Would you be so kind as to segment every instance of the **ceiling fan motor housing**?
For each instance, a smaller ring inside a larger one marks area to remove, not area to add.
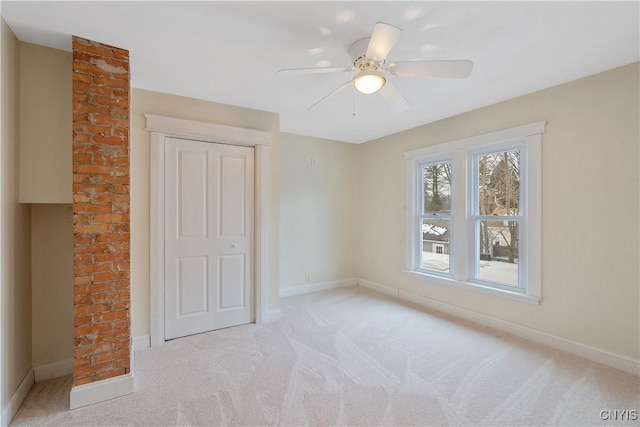
[[[360,71],[374,71],[380,69],[386,60],[378,61],[366,57],[366,51],[369,44],[370,38],[363,38],[353,43],[349,48],[349,52],[354,68]]]

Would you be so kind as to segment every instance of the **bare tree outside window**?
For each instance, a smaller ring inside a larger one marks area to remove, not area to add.
[[[520,150],[511,150],[494,153],[485,154],[477,156],[478,166],[478,215],[483,216],[494,216],[495,220],[486,219],[478,221],[479,245],[480,279],[495,281],[512,285],[517,285],[517,267],[512,269],[511,275],[502,275],[498,278],[482,273],[488,273],[490,269],[483,271],[483,267],[489,267],[492,262],[505,262],[511,264],[517,264],[519,256],[518,238],[519,234],[520,194]]]
[[[423,168],[424,190],[424,213],[436,214],[451,213],[451,163],[439,163],[437,164],[428,165]]]
[[[423,203],[421,221],[422,238],[421,247],[422,258],[421,263],[422,268],[436,271],[447,274],[450,272],[450,235],[451,213],[451,163],[446,162],[423,165],[422,172]]]

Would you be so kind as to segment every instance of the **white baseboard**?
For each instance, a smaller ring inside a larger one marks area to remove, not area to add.
[[[150,347],[150,335],[141,335],[139,336],[134,336],[132,340],[132,348],[134,351],[137,350],[148,348]]]
[[[540,344],[548,346],[564,352],[576,355],[595,362],[640,376],[640,361],[606,351],[521,325],[516,324],[472,311],[439,301],[363,279],[358,279],[358,285],[410,302],[444,313],[512,334]]]
[[[73,372],[73,359],[71,358],[65,360],[49,364],[36,366],[33,368],[35,373],[35,382],[40,382],[59,377],[72,374]]]
[[[304,284],[292,287],[284,288],[280,289],[280,298],[305,294],[339,288],[345,287],[356,286],[357,284],[357,278],[349,278],[347,279],[336,280],[330,281],[313,283],[309,284]]]
[[[30,369],[27,374],[23,379],[5,407],[2,410],[0,417],[0,426],[8,426],[31,389],[35,381],[34,379],[35,375],[33,369]]]
[[[119,397],[130,394],[134,391],[134,383],[132,374],[128,374],[87,384],[72,387],[70,395],[70,409],[76,409],[85,406]]]

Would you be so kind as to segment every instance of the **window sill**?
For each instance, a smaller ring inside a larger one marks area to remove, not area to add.
[[[534,296],[506,290],[486,286],[479,284],[459,281],[449,278],[437,276],[410,270],[402,270],[402,273],[406,275],[424,280],[427,279],[431,280],[439,284],[473,290],[479,292],[495,295],[505,298],[540,306],[541,298]]]

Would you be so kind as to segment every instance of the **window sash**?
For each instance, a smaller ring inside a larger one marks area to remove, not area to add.
[[[473,230],[473,250],[471,256],[473,261],[471,270],[472,274],[471,281],[485,286],[489,286],[503,289],[511,291],[526,293],[527,288],[526,275],[526,258],[524,258],[524,250],[525,248],[523,234],[524,217],[520,215],[517,216],[475,215],[470,217],[471,227]],[[506,283],[484,279],[480,277],[480,258],[481,254],[480,243],[480,225],[482,221],[487,221],[498,222],[502,221],[515,222],[518,224],[518,233],[517,240],[518,244],[517,283],[515,286]]]
[[[519,205],[518,211],[521,216],[526,210],[527,193],[526,195],[527,183],[527,142],[526,138],[520,138],[509,143],[497,143],[487,147],[482,147],[478,149],[469,151],[468,158],[469,165],[467,166],[471,173],[471,189],[467,189],[470,195],[469,206],[471,210],[469,214],[477,216],[480,215],[479,210],[479,190],[480,186],[479,177],[479,158],[485,155],[496,154],[508,151],[518,150],[519,152]]]
[[[418,213],[420,215],[444,215],[446,214],[450,216],[453,211],[453,204],[455,180],[453,177],[453,159],[446,158],[446,159],[439,160],[430,162],[420,163],[418,169],[418,174],[417,178],[419,181],[418,186],[421,192],[421,196]],[[425,169],[431,167],[438,165],[444,165],[448,163],[452,176],[449,186],[449,205],[450,209],[448,212],[436,213],[425,210],[425,199],[426,185],[424,178]]]
[[[453,245],[453,221],[451,215],[420,214],[417,217],[415,228],[416,239],[415,244],[413,266],[413,270],[445,277],[453,277],[453,272],[455,271],[454,254],[455,249]],[[449,267],[448,272],[444,272],[433,269],[425,268],[423,265],[423,234],[422,229],[424,220],[432,220],[436,221],[440,220],[449,222],[449,239],[448,243],[449,249]]]

